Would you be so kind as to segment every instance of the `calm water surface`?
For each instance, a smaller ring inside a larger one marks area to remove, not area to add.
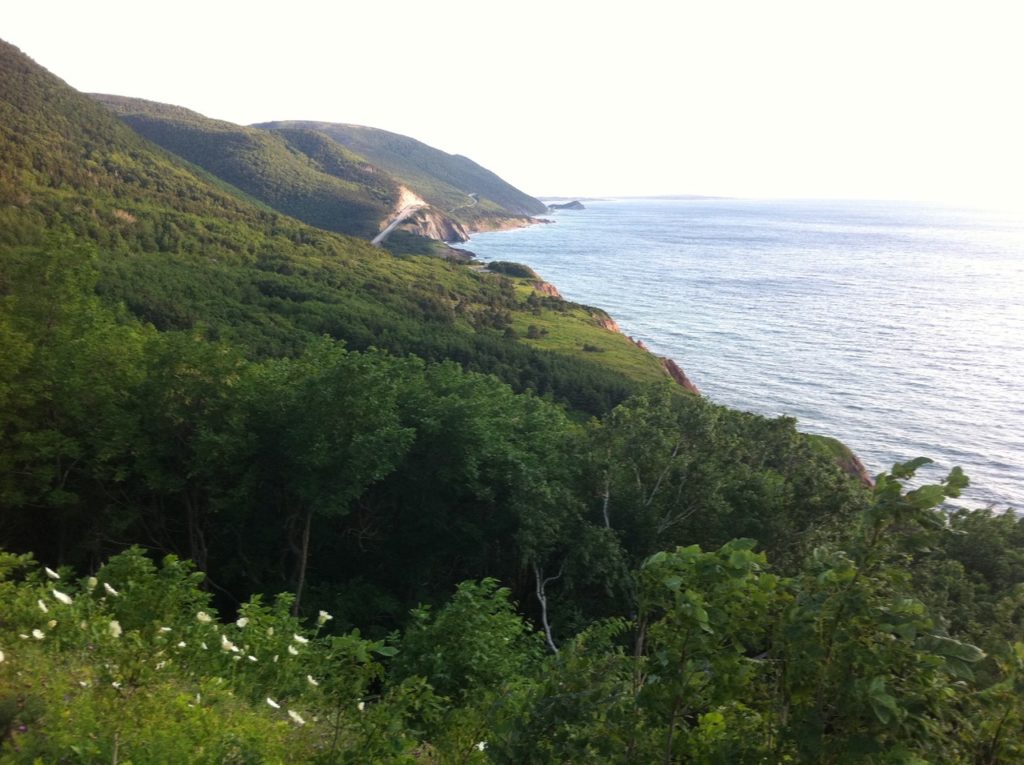
[[[802,430],[838,436],[858,453],[873,474],[914,456],[929,456],[939,464],[927,477],[934,480],[960,464],[973,481],[964,498],[970,505],[1024,506],[1024,219],[1008,214],[903,203],[717,200],[628,200],[587,202],[587,210],[552,213],[553,224],[475,236],[466,246],[484,260],[512,260],[529,264],[571,300],[606,308],[626,333],[644,341],[656,353],[674,358],[710,400],[760,414],[796,416]]]

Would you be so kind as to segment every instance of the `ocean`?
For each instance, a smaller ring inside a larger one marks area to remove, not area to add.
[[[835,436],[854,449],[873,475],[914,456],[929,456],[937,464],[920,474],[929,480],[938,480],[958,464],[972,479],[962,504],[1024,510],[1024,218],[1005,213],[900,202],[628,199],[584,202],[586,210],[550,213],[552,222],[518,230],[475,235],[465,246],[483,260],[510,260],[530,265],[568,299],[608,310],[625,333],[644,342],[653,352],[673,358],[709,399],[724,405],[769,416],[794,416],[804,431]]]

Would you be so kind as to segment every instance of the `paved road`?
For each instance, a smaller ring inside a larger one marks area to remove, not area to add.
[[[405,207],[397,213],[393,219],[388,224],[378,235],[371,240],[371,245],[377,246],[400,224],[418,210],[426,206],[423,204],[413,204]]]

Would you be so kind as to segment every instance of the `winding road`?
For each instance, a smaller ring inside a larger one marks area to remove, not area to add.
[[[427,206],[426,204],[416,203],[403,208],[397,213],[383,230],[369,242],[374,246],[379,246],[396,227],[418,210]]]

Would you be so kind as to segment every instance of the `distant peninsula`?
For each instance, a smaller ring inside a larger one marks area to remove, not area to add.
[[[547,206],[549,211],[566,210],[581,210],[585,209],[584,205],[578,200],[574,200],[566,203],[552,203]]]

